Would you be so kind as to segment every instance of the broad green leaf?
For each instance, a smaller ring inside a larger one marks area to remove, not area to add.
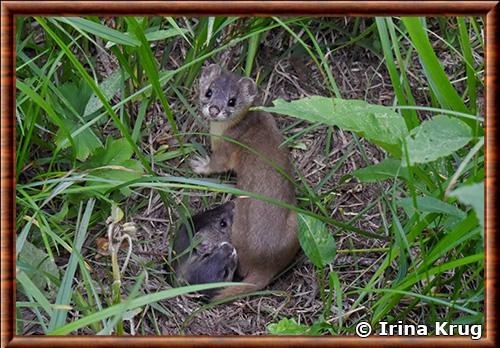
[[[393,179],[397,177],[408,178],[408,168],[402,167],[401,160],[396,159],[392,158],[387,158],[380,162],[380,163],[356,170],[352,172],[352,175],[359,179],[362,182],[375,182],[388,179]]]
[[[471,205],[475,211],[477,217],[484,231],[484,220],[485,216],[484,209],[484,182],[474,184],[465,186],[459,187],[450,193],[449,196],[457,198],[460,201],[465,204]]]
[[[134,160],[129,160],[124,162],[122,166],[113,166],[110,168],[102,169],[92,172],[92,176],[93,175],[100,178],[112,180],[117,183],[111,186],[115,186],[140,178],[144,174],[142,167],[138,161]],[[127,187],[121,187],[120,190],[121,193],[126,196],[130,195],[132,191]],[[89,182],[88,186],[98,186],[101,184],[98,182]],[[109,189],[106,188],[97,188],[96,191],[104,193]]]
[[[461,210],[455,206],[440,200],[431,196],[425,196],[421,197],[416,198],[418,210],[422,212],[429,213],[436,213],[449,215],[454,216],[461,218],[465,218],[466,214]],[[411,196],[398,200],[397,203],[398,205],[404,208],[407,213],[410,217],[414,214],[415,210]]]
[[[306,255],[316,267],[321,268],[329,264],[334,260],[336,253],[336,247],[334,239],[332,235],[328,230],[325,224],[319,220],[304,214],[297,214],[298,224],[298,235],[300,244],[303,250]]]
[[[133,149],[132,148],[125,138],[116,139],[108,138],[104,147],[97,149],[92,157],[82,168],[87,169],[91,168],[95,168],[112,165],[120,165],[125,161],[130,159],[133,153]]]
[[[108,101],[116,94],[120,87],[121,77],[121,71],[122,70],[118,69],[100,83],[99,87],[105,97]],[[103,107],[103,103],[94,93],[88,101],[85,108],[84,117],[93,113]],[[124,78],[128,77],[126,72]]]
[[[143,174],[143,169],[139,161],[131,159],[122,162],[118,165],[112,165],[100,167],[98,169],[92,170],[91,174],[98,177],[107,178],[118,181],[127,181],[135,179],[139,177]]]
[[[92,176],[115,181],[114,186],[139,178],[143,175],[144,171],[141,163],[131,158],[133,154],[133,149],[125,138],[116,139],[108,138],[105,147],[97,149],[93,157],[82,166],[82,169],[89,169]],[[92,181],[87,182],[88,187],[94,186],[96,191],[102,193],[106,192],[109,188],[103,187],[96,188],[103,183]],[[128,187],[123,187],[119,189],[121,193],[127,196],[132,192]]]
[[[75,17],[55,17],[56,20],[66,23],[80,30],[91,33],[106,40],[114,43],[119,44],[136,47],[140,45],[139,41],[134,37],[125,34],[121,32],[103,25],[99,23],[88,20],[83,18]]]
[[[69,202],[65,200],[59,212],[55,213],[51,216],[49,218],[52,222],[57,223],[61,223],[66,217],[69,211],[68,203]]]
[[[345,130],[352,131],[383,147],[385,149],[395,155],[401,155],[400,140],[408,134],[407,126],[402,116],[391,109],[381,105],[373,105],[361,100],[349,100],[316,96],[309,97],[289,102],[282,99],[275,100],[272,107],[258,107],[257,109],[286,115],[313,122],[320,122],[327,125],[336,126]]]
[[[31,268],[23,268],[24,273],[28,276],[38,289],[48,289],[45,293],[46,298],[55,298],[55,294],[51,289],[51,283],[47,277],[43,274],[51,275],[54,279],[59,279],[59,269],[55,263],[46,252],[38,248],[28,241],[25,241],[21,250],[18,256],[18,262],[31,266]]]
[[[97,148],[103,146],[100,140],[91,128],[86,128],[77,134],[75,134],[85,120],[79,115],[82,115],[92,93],[85,81],[81,80],[75,82],[65,83],[60,89],[62,104],[56,103],[53,105],[63,118],[63,122],[70,131],[74,140],[76,157],[80,161],[86,160],[91,153]],[[59,129],[56,134],[55,141],[58,147],[65,148],[69,145],[67,138],[64,134],[63,130]]]
[[[100,140],[94,132],[89,128],[87,128],[75,136],[73,138],[75,146],[76,158],[80,161],[85,161],[94,151],[102,146]],[[56,134],[55,139],[56,146],[60,146],[64,148],[70,145],[66,140],[67,138],[63,130],[60,128]],[[63,119],[62,121],[65,125],[66,129],[69,129],[71,133],[75,131],[80,128],[80,125],[76,122],[70,119]]]
[[[317,321],[310,326],[303,324],[298,324],[294,318],[282,318],[279,322],[270,324],[266,327],[270,334],[275,335],[301,335],[316,336],[320,335],[324,332],[333,329],[331,325],[321,319]]]
[[[270,334],[277,335],[306,335],[310,332],[310,327],[302,324],[298,324],[295,319],[291,318],[282,318],[279,322],[270,324],[267,326],[267,330],[268,330]]]
[[[25,293],[31,295],[35,299],[36,303],[40,305],[46,312],[49,315],[53,315],[52,306],[49,301],[36,285],[32,281],[25,272],[19,269],[16,269],[16,280],[22,287]]]
[[[429,120],[424,122],[420,125],[412,130],[410,134],[406,137],[410,164],[412,165],[416,163],[425,163],[433,161],[439,158],[447,156],[465,146],[472,139],[471,129],[468,125],[459,119],[442,115],[438,115]],[[402,164],[406,164],[405,160]]]
[[[78,115],[82,115],[92,93],[91,89],[88,86],[83,80],[79,80],[81,81],[66,83],[58,88],[60,92]],[[66,118],[70,118],[77,119],[75,114],[65,109],[62,109],[66,116]],[[62,105],[66,106],[63,102]]]

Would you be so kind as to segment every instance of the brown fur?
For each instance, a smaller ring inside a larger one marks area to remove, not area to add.
[[[231,242],[237,250],[239,261],[237,273],[242,278],[242,282],[254,284],[247,286],[224,288],[215,298],[222,298],[263,288],[270,282],[272,278],[292,261],[299,248],[296,217],[294,212],[256,199],[248,198],[240,198],[235,201],[234,217],[231,238]],[[242,82],[234,75],[210,66],[211,71],[205,71],[200,81],[200,93],[205,93],[206,89],[215,84],[220,76],[229,81],[238,81],[229,88],[236,90],[244,84],[242,90],[235,92],[243,105],[238,105],[238,109],[244,111],[229,116],[227,120],[219,121],[218,129],[222,129],[224,135],[250,147],[282,169],[291,177],[292,169],[289,159],[289,153],[285,147],[279,147],[283,140],[273,118],[268,112],[247,112],[255,96],[247,78]],[[193,161],[193,167],[198,173],[208,174],[233,170],[237,176],[237,187],[243,190],[274,198],[293,205],[296,203],[293,185],[285,177],[259,156],[234,143],[221,140],[213,142],[212,155],[210,159]]]

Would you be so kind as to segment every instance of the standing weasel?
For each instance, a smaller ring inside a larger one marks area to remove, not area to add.
[[[290,181],[268,163],[271,162],[292,177],[292,169],[287,148],[279,148],[283,140],[273,118],[269,113],[257,111],[249,111],[257,94],[257,87],[252,79],[235,75],[214,64],[209,66],[202,71],[199,84],[201,110],[203,115],[210,123],[212,154],[210,158],[195,157],[191,162],[191,166],[196,173],[201,174],[218,173],[233,170],[237,176],[237,188],[276,199],[292,205],[296,204],[294,188]],[[237,251],[239,262],[237,272],[242,281],[253,285],[226,288],[220,291],[215,298],[222,298],[263,288],[282,270],[292,261],[299,248],[296,215],[293,211],[252,198],[239,198],[235,202],[231,241]],[[256,151],[258,155],[235,143],[221,139],[220,135],[232,139]]]

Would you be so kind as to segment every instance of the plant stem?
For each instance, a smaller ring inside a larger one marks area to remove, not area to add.
[[[113,284],[113,305],[120,304],[121,302],[121,296],[120,285],[121,283],[119,267],[118,268],[117,254],[118,250],[113,248],[111,255],[113,278],[114,279]],[[116,332],[118,336],[123,336],[123,320],[120,318],[117,323]]]
[[[327,305],[326,297],[325,292],[325,271],[323,266],[322,268],[318,269],[317,272],[317,276],[320,290],[320,294],[324,309],[323,310],[323,314],[325,318],[329,315],[330,309]]]

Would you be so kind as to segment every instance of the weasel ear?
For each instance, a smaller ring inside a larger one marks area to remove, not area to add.
[[[229,227],[231,227],[233,222],[234,211],[235,205],[234,201],[229,201],[223,205],[224,212],[223,215],[227,220],[226,222],[228,223]]]
[[[226,202],[223,206],[225,210],[233,212],[231,211],[234,209],[235,205],[234,201],[231,200],[231,201]]]
[[[203,88],[204,89],[208,87],[206,86],[209,85],[213,79],[221,73],[221,68],[219,65],[215,64],[211,64],[203,69],[199,80],[199,86],[201,91],[204,92]]]
[[[254,101],[257,94],[257,87],[255,83],[251,78],[247,77],[242,77],[238,82],[239,87],[240,89],[241,95],[245,101],[251,103]]]

